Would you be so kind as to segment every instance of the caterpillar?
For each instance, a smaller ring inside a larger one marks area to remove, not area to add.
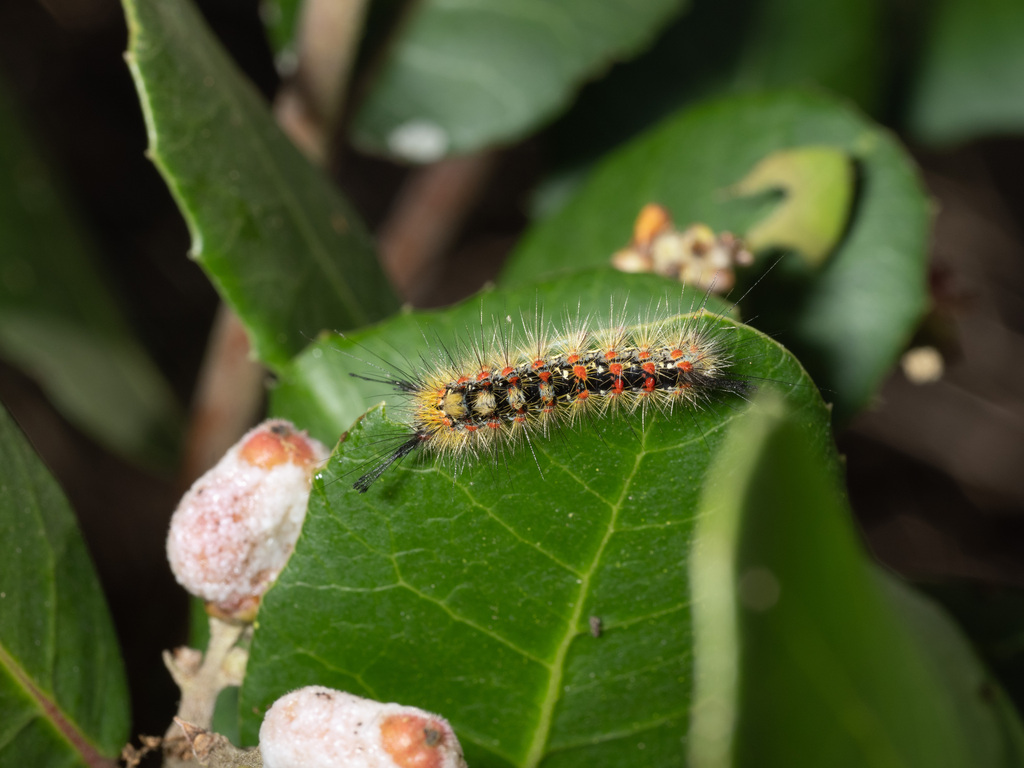
[[[755,388],[750,379],[736,372],[736,351],[728,336],[729,327],[716,322],[720,317],[704,310],[703,303],[698,311],[661,320],[639,317],[633,326],[621,320],[593,330],[587,318],[568,319],[561,330],[547,324],[540,311],[521,324],[522,342],[514,325],[496,323],[490,344],[480,341],[445,357],[445,361],[397,376],[386,371],[382,376],[349,375],[389,386],[410,400],[409,432],[403,441],[354,483],[354,489],[364,494],[392,465],[417,450],[464,465],[504,451],[515,451],[539,436],[548,436],[553,430],[617,412],[640,413],[643,420],[651,409],[669,415],[677,409],[699,407],[726,393],[746,396]]]

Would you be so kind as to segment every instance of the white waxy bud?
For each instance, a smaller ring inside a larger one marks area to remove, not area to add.
[[[264,768],[409,768],[466,768],[461,747],[448,722],[440,717],[417,708],[391,703],[380,703],[321,686],[310,686],[292,692],[278,699],[267,712],[260,730],[260,747]]]
[[[178,582],[193,594],[207,601],[208,611],[223,617],[242,620],[253,619],[261,596],[284,567],[298,537],[305,515],[312,476],[331,453],[325,446],[284,420],[268,420],[244,435],[214,467],[196,481],[182,499],[173,516],[167,542],[168,559]]]

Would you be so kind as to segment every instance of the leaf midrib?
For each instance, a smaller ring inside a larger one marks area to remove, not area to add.
[[[577,600],[567,622],[564,635],[556,650],[550,666],[551,672],[546,690],[541,701],[538,723],[524,761],[523,768],[535,768],[544,757],[552,725],[554,710],[560,698],[565,660],[570,647],[577,636],[592,578],[602,560],[603,553],[612,537],[617,531],[617,522],[625,500],[642,460],[647,455],[647,434],[645,430],[641,443],[641,448],[635,457],[631,473],[625,478],[619,497],[611,507],[611,516],[604,536],[595,551],[588,568],[580,574]]]
[[[621,531],[616,524],[642,460],[650,454],[661,452],[664,448],[652,451],[647,446],[648,430],[643,430],[640,449],[636,454],[631,472],[625,479],[618,499],[611,505],[612,513],[605,535],[596,549],[589,567],[579,575],[580,581],[577,600],[566,626],[565,634],[550,664],[551,676],[540,707],[541,714],[527,753],[527,758],[520,768],[535,768],[547,754],[546,748],[552,725],[554,709],[560,697],[565,659],[573,641],[579,634],[576,629],[580,624],[591,580],[602,560],[603,553],[613,535]],[[737,416],[733,413],[714,429],[724,428]]]
[[[81,757],[87,765],[99,767],[113,766],[113,762],[102,756],[72,719],[61,707],[53,696],[47,694],[32,678],[11,653],[5,645],[0,644],[0,665],[37,705],[40,714]],[[34,470],[21,447],[5,437],[4,441],[7,445],[6,457],[17,465],[17,472],[24,480],[21,488],[31,497],[30,505],[41,528],[47,556],[46,569],[49,577],[46,581],[48,601],[39,601],[38,608],[43,609],[48,603],[55,614],[58,609],[56,568],[53,549],[42,514],[43,504],[39,494]],[[53,675],[56,656],[56,621],[51,619],[47,623],[46,640],[47,650],[46,671]],[[56,681],[51,679],[50,684],[56,688]]]
[[[74,722],[63,710],[54,699],[44,693],[32,680],[29,675],[10,654],[4,646],[0,644],[0,668],[6,669],[12,679],[19,684],[38,708],[38,717],[44,718],[82,759],[86,765],[95,768],[114,768],[115,763],[102,755],[90,742],[88,738],[80,731]]]

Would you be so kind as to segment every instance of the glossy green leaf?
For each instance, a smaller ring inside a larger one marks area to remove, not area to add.
[[[139,92],[149,132],[151,154],[176,199],[193,235],[192,253],[248,329],[257,356],[272,366],[283,364],[322,329],[359,327],[393,312],[398,305],[377,262],[367,232],[350,207],[277,128],[262,98],[235,68],[188,0],[123,0],[130,31],[128,59]]]
[[[690,600],[686,566],[704,470],[718,450],[726,427],[740,416],[738,396],[724,396],[699,409],[683,408],[670,415],[611,415],[531,439],[529,447],[484,459],[466,472],[447,462],[413,456],[384,475],[365,495],[352,490],[351,483],[409,431],[391,420],[397,410],[373,411],[352,429],[314,488],[303,532],[289,565],[262,605],[241,701],[244,737],[253,740],[265,707],[286,690],[312,681],[380,699],[417,705],[450,718],[473,766],[681,766],[692,682]],[[737,357],[737,370],[763,388],[779,389],[827,441],[829,412],[795,359],[767,337],[716,314],[702,321],[719,328]],[[507,303],[509,315],[532,314],[539,292],[551,317],[565,303],[574,317],[581,286],[592,285],[599,318],[609,311],[606,279],[617,280],[640,313],[672,284],[642,276],[624,277],[605,272],[586,281],[544,284],[533,290],[485,296],[486,308]],[[479,305],[469,302],[449,314],[420,314],[415,321],[436,350],[480,337]],[[377,349],[410,333],[398,317],[359,339],[364,349]]]
[[[1024,5],[1017,0],[943,0],[935,4],[934,15],[927,29],[922,55],[912,93],[908,118],[909,128],[920,140],[934,144],[946,144],[994,134],[1020,134],[1024,129],[1024,45]]]
[[[570,112],[553,127],[554,158],[562,171],[576,172],[674,111],[711,95],[813,85],[855,101],[861,108],[870,110],[878,103],[885,81],[882,71],[886,58],[878,53],[886,34],[879,0],[732,0],[698,3],[671,24],[644,54],[618,65],[583,90]]]
[[[508,263],[501,282],[509,286],[606,262],[629,241],[635,216],[646,203],[657,202],[668,208],[679,228],[697,222],[742,235],[772,212],[775,202],[736,198],[727,191],[773,152],[807,146],[828,146],[847,154],[856,165],[859,185],[851,219],[838,247],[820,270],[801,273],[799,259],[787,259],[749,295],[750,315],[797,354],[835,404],[840,421],[866,405],[903,348],[927,305],[926,246],[929,218],[929,204],[910,160],[888,134],[828,96],[798,92],[742,96],[715,100],[672,117],[613,154],[598,167],[578,194],[557,214],[533,227]]]
[[[414,161],[434,161],[445,154],[469,152],[524,136],[565,107],[584,80],[600,72],[615,60],[629,57],[648,45],[663,24],[684,7],[681,0],[564,0],[555,4],[542,0],[479,0],[471,4],[454,0],[426,0],[412,7],[366,100],[354,119],[353,138],[364,147]]]
[[[112,624],[87,552],[65,497],[4,409],[0,408],[0,539],[5,545],[0,565],[0,764],[7,766],[98,766],[104,757],[114,758],[128,738],[129,715],[126,682]]]
[[[93,244],[68,203],[53,172],[43,163],[7,92],[0,87],[0,175],[4,180],[0,193],[0,355],[35,379],[65,417],[106,447],[135,461],[167,466],[175,455],[178,436],[179,410],[167,383],[135,338],[97,270]]]
[[[840,483],[835,450],[806,419],[778,397],[756,398],[747,417],[737,420],[708,475],[690,567],[693,586],[697,688],[690,754],[693,768],[769,768],[798,765],[868,768],[878,766],[987,767],[1020,765],[1022,732],[1015,714],[951,622],[938,609],[874,567],[861,549]]]

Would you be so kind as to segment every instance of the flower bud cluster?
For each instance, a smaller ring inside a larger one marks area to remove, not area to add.
[[[656,273],[675,279],[685,285],[722,294],[728,293],[735,284],[735,267],[752,265],[753,257],[741,240],[728,232],[716,233],[705,224],[695,223],[683,230],[677,229],[666,209],[656,204],[648,204],[641,211],[635,223],[633,239],[627,247],[615,253],[612,258],[612,265],[621,271],[631,273]]]

